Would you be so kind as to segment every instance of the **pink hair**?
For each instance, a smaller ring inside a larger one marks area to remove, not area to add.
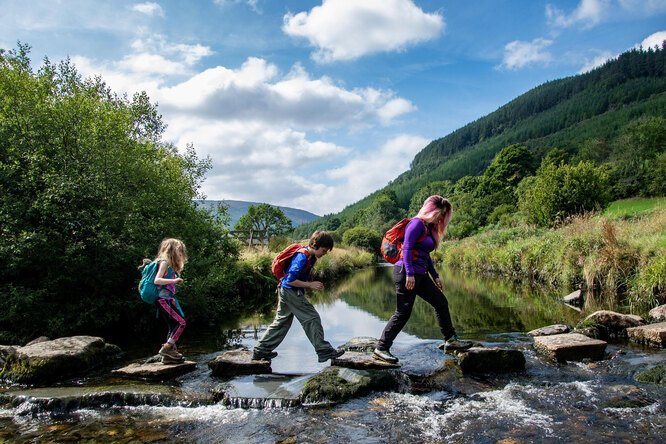
[[[423,205],[416,216],[418,218],[422,220],[431,228],[433,237],[438,246],[446,231],[452,215],[452,204],[445,198],[438,195],[432,195],[425,200]]]

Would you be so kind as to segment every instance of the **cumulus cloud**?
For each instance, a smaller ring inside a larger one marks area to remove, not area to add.
[[[164,17],[164,11],[160,5],[156,3],[152,2],[144,2],[146,3],[141,3],[133,5],[131,9],[133,10],[149,16],[157,16]]]
[[[653,48],[657,47],[661,48],[662,44],[666,38],[666,30],[660,31],[652,34],[642,41],[640,45],[644,49]]]
[[[577,25],[581,25],[586,28],[593,27],[600,23],[605,13],[610,6],[610,0],[582,0],[577,8],[568,15],[549,3],[546,7],[546,15],[548,23],[554,27],[565,28]]]
[[[530,64],[539,63],[547,63],[551,61],[552,57],[550,53],[543,50],[552,44],[552,40],[538,38],[530,42],[520,41],[516,40],[505,45],[503,62],[497,67],[512,70],[516,70],[524,67]]]
[[[289,13],[284,16],[283,31],[290,36],[306,38],[314,46],[318,48],[313,57],[316,61],[327,62],[356,59],[365,55],[381,52],[399,51],[410,45],[436,38],[443,31],[445,26],[443,17],[436,13],[425,13],[410,0],[365,0],[361,2],[353,0],[324,0],[321,6],[314,7],[310,12]]]

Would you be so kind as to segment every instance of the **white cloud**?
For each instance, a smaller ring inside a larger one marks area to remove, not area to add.
[[[663,41],[666,40],[666,30],[660,31],[652,34],[642,41],[640,45],[644,49],[653,48],[657,46],[661,48]]]
[[[577,25],[581,25],[585,28],[589,28],[595,26],[600,23],[606,12],[610,6],[610,0],[581,0],[581,2],[575,10],[568,15],[549,3],[546,7],[546,15],[548,23],[553,26],[561,28],[565,28]]]
[[[330,187],[325,197],[330,203],[331,207],[338,211],[351,202],[357,201],[380,188],[386,186],[389,181],[394,179],[409,168],[409,164],[417,153],[431,141],[422,137],[408,134],[403,134],[395,137],[387,142],[379,148],[356,156],[343,166],[330,170],[326,173],[329,178],[340,181],[340,185]]]
[[[505,45],[505,48],[503,61],[498,68],[505,68],[511,70],[516,70],[524,67],[530,64],[537,63],[549,63],[552,59],[551,54],[542,50],[553,43],[552,40],[538,38],[530,42],[520,41],[516,40]]]
[[[436,38],[444,30],[445,24],[441,15],[434,13],[425,13],[410,0],[324,0],[321,6],[314,7],[310,12],[302,12],[295,14],[288,13],[284,17],[283,31],[290,36],[305,38],[318,49],[313,55],[314,59],[320,62],[330,62],[340,60],[353,60],[368,54],[402,50],[407,46]]]
[[[132,10],[145,14],[149,16],[154,16],[156,15],[161,17],[165,17],[164,11],[160,5],[156,3],[152,2],[147,2],[143,3],[135,4],[132,8]]]
[[[609,60],[617,56],[618,55],[613,53],[609,51],[602,51],[604,52],[599,52],[599,54],[590,60],[588,59],[583,67],[579,70],[578,74],[582,74],[590,71],[605,64]]]
[[[223,7],[232,4],[244,3],[248,5],[252,10],[256,12],[260,12],[260,11],[257,5],[258,5],[258,0],[214,0],[214,3]]]

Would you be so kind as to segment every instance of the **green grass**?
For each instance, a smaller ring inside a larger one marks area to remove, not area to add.
[[[657,209],[666,210],[666,197],[657,197],[655,198],[634,198],[616,201],[610,204],[608,208],[604,212],[602,216],[612,218],[634,216]]]

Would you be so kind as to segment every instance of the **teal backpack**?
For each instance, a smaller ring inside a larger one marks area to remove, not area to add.
[[[160,286],[155,285],[154,282],[159,266],[159,262],[165,259],[159,259],[149,263],[143,267],[141,280],[138,287],[141,299],[148,304],[154,304],[158,297]]]

